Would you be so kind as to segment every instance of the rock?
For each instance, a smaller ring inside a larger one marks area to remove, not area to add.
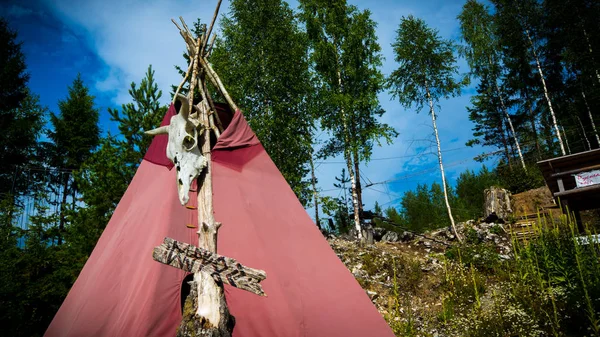
[[[373,245],[375,240],[374,241],[374,237],[373,228],[369,225],[362,227],[362,234],[365,239],[366,244],[371,245]]]
[[[404,231],[400,236],[400,241],[405,242],[415,239],[413,238],[415,237],[414,233],[406,231]]]
[[[375,241],[382,241],[383,236],[387,233],[387,230],[383,228],[378,227],[374,227],[373,230],[373,237]]]
[[[395,232],[390,231],[386,233],[385,233],[382,238],[382,241],[389,242],[397,242],[401,239],[400,238],[399,234]]]
[[[367,293],[369,297],[372,301],[376,299],[379,295],[378,293],[373,291],[367,290]]]

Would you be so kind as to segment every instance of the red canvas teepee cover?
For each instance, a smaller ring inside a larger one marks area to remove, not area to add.
[[[212,151],[215,219],[223,224],[219,232],[218,253],[236,259],[244,265],[267,271],[267,279],[261,283],[268,297],[262,297],[225,285],[226,298],[231,312],[237,319],[233,337],[343,337],[392,337],[393,333],[352,275],[337,257],[306,212],[242,116],[238,110]],[[152,251],[166,236],[193,244],[197,243],[196,229],[186,227],[197,224],[197,211],[180,206],[178,202],[175,173],[165,156],[166,136],[156,136],[148,152],[90,257],[44,336],[125,336],[129,337],[174,336],[181,317],[181,284],[187,273],[152,260]],[[176,111],[172,105],[163,122],[165,126]],[[190,205],[197,202],[190,192]]]

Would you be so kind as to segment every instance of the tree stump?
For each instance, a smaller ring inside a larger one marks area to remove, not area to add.
[[[510,192],[504,189],[497,187],[493,186],[484,191],[484,197],[485,201],[484,208],[484,217],[487,218],[494,213],[500,219],[506,220],[513,212],[511,205],[510,196]]]
[[[213,326],[204,318],[198,315],[197,316],[198,306],[198,284],[194,281],[189,282],[191,288],[190,293],[186,299],[180,324],[177,331],[177,337],[194,337],[198,336],[211,337],[231,337],[235,324],[235,319],[229,312],[223,291],[220,294],[220,319],[218,327]],[[222,285],[219,285],[220,289],[223,290]]]

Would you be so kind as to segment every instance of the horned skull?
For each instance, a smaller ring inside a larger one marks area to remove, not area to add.
[[[169,126],[163,126],[152,130],[146,131],[146,134],[152,135],[167,134],[169,135],[166,153],[167,156],[175,166],[177,171],[177,186],[179,199],[182,205],[188,204],[189,196],[189,190],[194,179],[198,177],[201,172],[207,165],[207,160],[202,154],[198,145],[198,131],[196,125],[189,116],[189,107],[188,98],[178,93],[177,98],[182,104],[177,115],[171,117]]]

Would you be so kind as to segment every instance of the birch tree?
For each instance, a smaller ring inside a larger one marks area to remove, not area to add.
[[[398,134],[387,125],[380,123],[377,119],[385,113],[378,103],[377,93],[383,90],[383,76],[378,69],[381,65],[381,50],[375,34],[376,23],[371,19],[371,14],[368,10],[360,11],[355,7],[347,4],[345,0],[328,1],[324,0],[300,0],[301,18],[306,25],[311,51],[311,59],[318,81],[322,111],[320,120],[322,128],[330,132],[331,137],[324,146],[320,155],[325,158],[342,153],[350,179],[354,217],[354,226],[360,241],[364,242],[361,223],[362,204],[360,180],[360,162],[369,161],[374,143],[378,143],[382,138],[389,142]]]
[[[498,83],[501,70],[501,52],[499,43],[493,22],[493,17],[489,12],[486,6],[474,0],[468,0],[463,7],[462,11],[458,17],[460,23],[461,35],[466,44],[459,49],[461,53],[466,59],[471,69],[471,74],[478,77],[487,76],[488,80],[493,84],[496,96],[500,104],[500,108],[507,120],[511,133],[522,167],[526,171],[526,167],[519,141],[515,132],[512,119],[508,112],[502,92]]]
[[[306,37],[288,4],[280,0],[254,0],[250,1],[234,0],[230,2],[230,12],[221,21],[222,33],[216,43],[210,60],[231,95],[239,105],[248,121],[276,165],[302,203],[306,205],[312,197],[310,189],[310,161],[314,120],[308,104],[311,86],[307,53]]]
[[[441,98],[448,98],[460,94],[461,83],[454,78],[458,73],[452,42],[440,37],[438,31],[428,27],[424,21],[411,15],[401,19],[393,47],[396,61],[400,66],[390,74],[388,81],[388,87],[393,98],[397,98],[402,105],[407,108],[416,107],[417,113],[426,105],[428,106],[437,145],[437,152],[441,175],[445,202],[449,220],[457,238],[462,241],[457,231],[449,202],[448,189],[443,164],[442,154],[436,119],[435,104],[439,102]]]

